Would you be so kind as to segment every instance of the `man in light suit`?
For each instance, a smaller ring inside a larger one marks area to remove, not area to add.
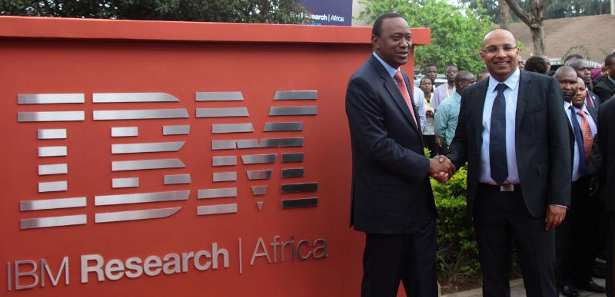
[[[411,86],[406,74],[399,67],[407,63],[411,45],[411,37],[407,22],[398,14],[390,13],[381,16],[375,21],[372,31],[373,53],[366,63],[351,77],[346,94],[346,110],[349,122],[352,150],[351,224],[356,230],[364,232],[366,236],[363,264],[364,271],[361,292],[362,297],[395,297],[401,280],[409,296],[418,297],[437,297],[437,285],[435,261],[436,251],[435,229],[436,209],[428,175],[445,179],[453,166],[442,158],[427,159],[423,154],[424,147],[418,112],[412,101]]]
[[[570,198],[570,180],[571,174],[570,143],[566,117],[563,112],[561,95],[557,81],[547,76],[520,70],[518,66],[518,50],[516,40],[511,32],[501,29],[497,29],[485,35],[480,55],[490,73],[490,78],[465,89],[462,96],[458,126],[448,156],[457,168],[468,162],[468,209],[472,214],[478,241],[480,262],[483,275],[483,296],[492,297],[510,296],[509,280],[511,261],[511,241],[516,241],[520,251],[520,257],[527,296],[558,297],[555,281],[555,241],[554,230],[564,219]]]

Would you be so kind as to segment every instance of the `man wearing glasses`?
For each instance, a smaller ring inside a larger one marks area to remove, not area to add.
[[[510,275],[512,242],[517,242],[527,296],[558,297],[555,279],[555,237],[554,230],[564,219],[570,199],[571,158],[567,120],[562,108],[562,98],[558,84],[553,78],[521,70],[518,66],[518,51],[515,38],[511,32],[501,29],[497,29],[485,35],[480,54],[490,74],[489,78],[467,88],[462,95],[458,126],[448,156],[457,168],[468,162],[468,207],[471,212],[478,240],[481,269],[483,274],[483,296],[490,297],[510,296],[509,279]]]

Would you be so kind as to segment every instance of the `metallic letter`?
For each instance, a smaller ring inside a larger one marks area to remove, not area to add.
[[[191,182],[191,175],[189,174],[176,174],[174,175],[164,175],[164,183],[165,185],[176,184],[190,184]]]
[[[302,168],[283,168],[281,171],[282,178],[290,178],[303,177],[304,175],[304,169]]]
[[[207,118],[228,117],[245,117],[250,116],[246,107],[230,107],[228,108],[197,108],[196,113],[196,118]]]
[[[135,110],[130,109],[128,110],[93,110],[93,120],[129,120],[152,119],[161,119],[184,118],[188,118],[188,114],[187,109],[183,108],[179,108],[175,109],[151,109]]]
[[[63,156],[67,156],[67,147],[65,146],[48,146],[44,147],[39,147],[38,150],[38,156],[41,157],[52,157]]]
[[[283,131],[303,131],[303,123],[301,122],[267,122],[264,127],[264,131],[268,132]]]
[[[233,187],[231,188],[227,188],[205,189],[199,189],[197,198],[200,199],[223,198],[236,197],[237,195],[237,188]]]
[[[126,171],[137,170],[154,169],[177,168],[184,168],[185,164],[181,160],[177,159],[149,159],[145,160],[118,161],[112,161],[112,171]]]
[[[247,174],[248,180],[266,180],[270,179],[272,174],[272,170],[268,169],[266,170],[247,170]]]
[[[154,92],[147,93],[93,93],[93,103],[125,103],[148,102],[178,102],[179,100],[174,96],[166,93]]]
[[[287,184],[283,184],[281,187],[283,193],[293,193],[312,192],[316,192],[318,188],[318,183],[313,182],[311,183],[305,183]]]
[[[139,131],[138,127],[132,126],[134,127],[112,127],[111,130],[111,136],[114,137],[134,137],[138,136],[139,132],[137,131]]]
[[[256,154],[254,155],[242,155],[241,157],[243,165],[244,164],[267,164],[274,163],[276,158],[276,154]]]
[[[68,170],[67,165],[66,163],[60,163],[56,164],[42,164],[38,166],[38,175],[48,175],[63,174],[67,174]]]
[[[216,167],[221,166],[229,166],[236,165],[237,163],[237,157],[235,156],[213,156],[212,159],[212,166]]]
[[[48,192],[54,192],[67,191],[67,181],[55,181],[53,182],[39,182],[38,185],[38,191],[39,193]]]
[[[300,116],[317,115],[317,106],[271,106],[269,114],[271,116],[289,116],[293,115],[296,116]]]
[[[151,219],[164,218],[169,217],[178,212],[182,207],[169,207],[171,208],[149,209],[142,210],[122,211],[115,212],[95,213],[95,223],[104,223],[126,221],[131,221]]]
[[[190,125],[167,125],[163,126],[163,135],[186,135],[190,133]]]
[[[112,188],[132,188],[139,187],[139,177],[128,177],[126,178],[113,178],[112,181]]]
[[[304,154],[302,153],[285,153],[283,154],[282,155],[282,162],[285,163],[298,163],[303,162],[304,156]]]
[[[197,215],[202,216],[200,215],[205,215],[224,214],[237,213],[238,209],[238,207],[237,203],[233,203],[229,204],[222,204],[214,205],[198,206],[197,209]]]
[[[317,99],[318,94],[318,90],[277,90],[274,96],[274,100],[313,100]]]
[[[213,124],[212,127],[212,133],[216,134],[231,133],[236,133],[253,132],[254,130],[252,123],[239,123],[235,124]]]
[[[40,112],[18,112],[18,122],[42,122],[65,121],[83,121],[85,117],[84,111],[44,111]]]
[[[143,203],[158,202],[187,200],[190,194],[190,190],[183,190],[181,191],[151,192],[147,193],[122,194],[114,195],[109,195],[95,196],[95,206],[128,204]]]
[[[183,146],[185,142],[183,141],[179,141],[175,142],[164,142],[142,143],[118,144],[112,144],[112,154],[122,154],[139,153],[162,152],[175,152],[180,150]]]
[[[196,101],[243,101],[243,97],[242,92],[238,91],[233,91],[235,92],[197,92],[196,95]]]
[[[51,93],[49,94],[18,94],[17,101],[18,104],[63,104],[84,103],[84,93]]]
[[[20,230],[39,228],[52,227],[66,226],[77,225],[82,225],[87,223],[86,215],[72,215],[68,216],[64,216],[46,217],[36,218],[20,219]]]
[[[47,210],[54,209],[73,208],[86,207],[87,203],[86,201],[86,197],[76,197],[72,198],[60,198],[40,200],[26,200],[20,201],[20,211],[24,211]]]
[[[212,177],[213,182],[219,182],[232,181],[236,181],[237,179],[237,173],[235,172],[214,172]]]
[[[48,139],[66,139],[67,137],[67,130],[65,129],[38,129],[37,137],[39,140]]]

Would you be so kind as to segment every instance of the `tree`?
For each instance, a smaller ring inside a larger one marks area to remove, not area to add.
[[[307,15],[305,9],[294,0],[89,0],[85,1],[73,0],[12,0],[10,1],[0,1],[0,15],[45,16],[91,18],[129,19],[146,20],[173,20],[196,21],[218,21],[252,23],[256,22],[279,23],[301,23],[306,20]]]
[[[543,5],[543,0],[529,0],[529,11],[524,10],[519,4],[518,0],[505,0],[515,15],[524,23],[529,27],[531,34],[533,45],[533,55],[539,56],[543,56],[545,52],[544,36],[543,15],[544,6]]]
[[[405,17],[411,27],[430,27],[432,37],[432,44],[428,46],[417,47],[415,52],[417,65],[421,65],[430,62],[436,63],[440,69],[444,69],[446,64],[456,64],[461,69],[476,72],[480,71],[484,66],[479,57],[478,53],[483,37],[491,28],[492,24],[482,9],[474,9],[452,5],[445,0],[364,0],[365,9],[361,17],[372,22],[380,15],[387,12],[396,11]]]

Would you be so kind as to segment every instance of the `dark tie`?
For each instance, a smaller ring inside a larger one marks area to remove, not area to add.
[[[507,87],[504,83],[499,83],[496,87],[497,94],[494,101],[491,113],[490,140],[489,148],[491,176],[497,184],[502,184],[508,177],[507,159],[506,138],[506,103],[504,93]]]
[[[575,139],[575,143],[577,146],[579,153],[578,175],[583,175],[585,171],[585,158],[583,134],[579,123],[577,119],[576,112],[573,105],[569,107],[572,116],[570,116],[573,128]]]

